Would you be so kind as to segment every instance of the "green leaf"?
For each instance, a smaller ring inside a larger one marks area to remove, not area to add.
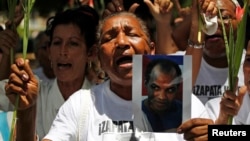
[[[238,75],[239,70],[241,63],[243,50],[244,50],[245,43],[246,25],[248,10],[249,10],[248,7],[247,8],[249,2],[248,1],[244,1],[244,8],[245,10],[242,18],[237,27],[237,32],[236,41],[235,39],[232,24],[233,23],[229,22],[230,26],[229,33],[229,37],[227,38],[224,22],[222,22],[223,37],[225,42],[227,59],[228,63],[228,72],[229,86],[229,90],[234,91],[236,90],[234,90],[236,83],[236,79]],[[230,116],[228,120],[228,124],[232,124],[232,118],[234,118]],[[218,10],[219,14],[220,20],[223,21],[220,10]],[[229,38],[229,42],[228,40]]]

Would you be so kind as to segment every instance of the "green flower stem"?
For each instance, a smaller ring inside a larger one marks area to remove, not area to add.
[[[24,13],[25,11],[24,16],[24,25],[23,42],[23,58],[25,59],[26,57],[28,44],[29,32],[29,24],[30,14],[33,6],[35,2],[35,0],[24,0]],[[19,103],[19,101],[20,97],[17,97],[15,105],[15,107],[13,115],[11,128],[10,141],[14,141],[14,133],[17,120],[18,120],[17,115],[17,110]]]
[[[25,6],[24,12],[25,10],[24,17],[24,25],[23,40],[23,58],[25,59],[26,57],[28,44],[29,32],[29,24],[30,14],[35,1],[36,0],[26,0],[25,3],[24,8]]]
[[[21,97],[17,97],[15,104],[15,109],[13,113],[12,121],[11,126],[11,131],[9,141],[14,141],[15,140],[14,133],[16,125],[16,123],[18,119],[16,115],[17,115],[17,109],[19,102],[19,98]]]

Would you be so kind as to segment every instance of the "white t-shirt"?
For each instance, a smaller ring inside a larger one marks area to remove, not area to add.
[[[65,101],[58,87],[57,80],[55,79],[54,81],[48,82],[46,83],[41,81],[39,84],[39,95],[37,101],[37,107],[36,126],[36,131],[39,137],[39,139],[42,139],[48,132],[52,124],[52,123],[58,112],[60,107]],[[4,81],[0,81],[0,110],[8,111],[13,110],[13,106],[9,101],[5,94],[4,84],[9,80],[2,80]],[[90,84],[86,78],[84,81],[84,86],[83,84],[82,89],[86,89],[90,88]]]
[[[210,99],[217,97],[221,97],[223,93],[227,88],[228,90],[228,67],[226,68],[217,68],[210,65],[202,58],[201,66],[196,81],[193,91],[193,92],[203,103],[204,104]],[[238,84],[239,86],[243,86],[244,84],[243,65],[246,51],[244,49],[242,57],[241,64],[238,75],[239,79]]]
[[[132,134],[133,131],[132,128],[134,124],[135,131],[151,131],[151,128],[146,120],[142,115],[142,119],[137,121],[138,122],[133,122],[133,117],[139,114],[141,114],[141,110],[133,112],[133,108],[134,104],[130,101],[123,100],[110,90],[110,82],[109,80],[99,85],[94,87],[90,90],[80,90],[71,96],[60,109],[57,115],[49,132],[44,138],[56,141],[69,141],[76,140],[78,138],[78,131],[80,123],[81,116],[81,112],[87,109],[82,109],[85,103],[83,103],[84,99],[87,95],[91,94],[91,101],[89,107],[89,111],[88,116],[84,124],[86,125],[85,128],[80,131],[80,136],[81,141],[100,141],[106,138],[110,141],[110,139],[116,138],[117,139],[122,136],[129,138],[131,135],[137,136],[138,138],[138,133],[142,132],[135,132]],[[192,113],[192,117],[198,117],[209,118],[205,108],[203,104],[199,100],[196,96],[192,96]],[[174,134],[173,139],[168,139],[172,141],[182,139],[182,135]]]

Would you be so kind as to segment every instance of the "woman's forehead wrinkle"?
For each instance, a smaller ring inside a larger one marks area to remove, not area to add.
[[[128,27],[131,27],[131,23],[127,20],[120,20],[119,22],[118,20],[114,26],[117,28],[121,28],[124,29]]]
[[[129,25],[129,21],[125,21],[120,24],[123,25],[125,27],[129,27],[130,23]]]

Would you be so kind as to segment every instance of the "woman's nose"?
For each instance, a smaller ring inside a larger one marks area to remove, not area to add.
[[[65,56],[69,55],[68,54],[68,49],[67,44],[63,44],[60,48],[60,55]]]
[[[128,47],[129,46],[127,37],[126,37],[125,33],[119,33],[117,36],[116,43],[116,47],[121,48]]]

